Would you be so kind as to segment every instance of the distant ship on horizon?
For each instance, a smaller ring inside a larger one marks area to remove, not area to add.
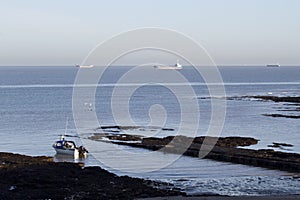
[[[153,66],[154,68],[161,69],[172,69],[179,70],[183,68],[181,64],[180,64],[178,60],[177,60],[176,64],[173,66],[161,65],[157,65]]]
[[[95,66],[93,65],[89,65],[83,66],[85,65],[78,65],[77,63],[76,67],[83,68],[93,68]]]
[[[268,64],[265,66],[270,67],[280,67],[280,65],[278,64]]]

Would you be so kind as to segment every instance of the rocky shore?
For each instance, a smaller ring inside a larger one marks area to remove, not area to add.
[[[287,97],[271,96],[250,96],[250,98],[255,98],[265,100],[270,100],[276,102],[287,102],[296,103],[300,103],[300,97]]]
[[[289,118],[296,119],[300,119],[300,115],[290,115],[276,114],[263,114],[264,116],[275,117],[275,118],[278,117]]]
[[[286,112],[287,114],[274,113],[263,114],[261,114],[268,117],[279,118],[285,118],[296,119],[300,119],[300,115],[295,114],[300,111],[300,96],[294,96],[290,97],[288,96],[284,97],[278,96],[260,95],[256,95],[258,96],[242,96],[228,97],[225,99],[230,100],[237,100],[254,99],[262,101],[272,101],[276,103],[283,103],[281,102],[287,103],[280,106],[280,108],[276,110],[280,112]]]
[[[185,194],[165,183],[161,183],[125,176],[118,176],[98,167],[88,167],[84,168],[82,163],[55,163],[51,157],[33,157],[9,153],[0,153],[0,200],[23,199],[127,199],[184,195]],[[162,189],[163,187],[170,189]]]
[[[300,173],[300,154],[275,151],[272,149],[266,149],[256,150],[237,147],[246,146],[257,144],[258,140],[253,138],[239,137],[211,138],[207,137],[209,142],[217,140],[216,144],[213,148],[204,158],[214,160],[254,166],[280,170],[291,172]],[[156,151],[159,150],[167,153],[182,154],[187,155],[185,156],[199,157],[199,151],[203,143],[205,137],[190,138],[183,136],[170,136],[163,138],[153,138],[155,137],[145,138],[134,136],[134,142],[130,142],[133,136],[127,137],[127,135],[118,134],[113,136],[113,143],[120,145],[125,145],[133,147],[143,148]],[[90,139],[99,140],[104,136],[100,134],[91,137]],[[184,144],[190,144],[187,146]]]
[[[247,96],[235,97],[231,97],[227,98],[228,100],[241,99],[249,98],[265,100],[266,101],[283,102],[296,103],[300,103],[300,98],[299,96],[293,97],[284,97],[276,96],[264,95],[266,96],[262,95],[257,95],[255,96]]]

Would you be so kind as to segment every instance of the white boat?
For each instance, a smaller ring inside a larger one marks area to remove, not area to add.
[[[182,69],[182,65],[177,61],[177,63],[173,66],[159,65],[155,65],[154,68],[161,69],[173,69],[178,70]]]
[[[76,147],[75,143],[73,141],[69,141],[65,140],[65,136],[63,134],[60,139],[61,140],[56,141],[52,146],[55,150],[57,154],[61,154],[74,155],[74,156],[79,153],[77,148]]]
[[[88,152],[86,148],[82,146],[78,147],[76,147],[76,145],[74,141],[69,140],[65,140],[67,127],[68,125],[68,121],[67,119],[66,127],[64,135],[61,135],[60,139],[53,144],[52,146],[58,155],[59,154],[72,155],[76,158],[84,158],[86,157]]]
[[[57,154],[72,155],[76,158],[86,158],[88,153],[87,149],[84,147],[83,146],[77,147],[76,146],[75,142],[70,140],[65,140],[65,136],[63,134],[60,139],[61,140],[56,141],[52,146],[55,150]]]

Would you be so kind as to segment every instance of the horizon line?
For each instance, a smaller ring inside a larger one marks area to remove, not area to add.
[[[75,69],[76,65],[69,65],[64,64],[60,65],[0,65],[0,67],[74,67]],[[263,67],[269,65],[267,64],[218,64],[215,66],[219,67]],[[127,64],[125,65],[109,65],[112,67],[133,67],[138,65],[132,64]],[[280,64],[280,67],[299,67],[300,65],[300,64]],[[184,65],[188,67],[193,66],[191,65]],[[212,66],[214,66],[215,65],[207,65],[207,67]],[[96,66],[97,68],[97,65]]]

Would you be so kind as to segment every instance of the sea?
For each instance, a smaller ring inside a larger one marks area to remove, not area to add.
[[[73,90],[80,70],[90,70],[64,66],[60,67],[42,66],[1,66],[0,71],[0,151],[17,153],[35,156],[54,156],[55,161],[85,162],[86,166],[100,166],[119,175],[124,175],[171,183],[183,191],[193,195],[208,194],[214,194],[234,196],[249,195],[253,196],[264,195],[287,195],[300,194],[300,179],[294,174],[286,172],[223,162],[154,152],[150,155],[148,150],[116,145],[105,142],[92,141],[78,133],[76,120],[74,114]],[[200,116],[195,136],[207,135],[212,117],[213,99],[223,99],[225,103],[225,116],[219,137],[235,136],[252,137],[259,140],[258,144],[242,148],[261,149],[270,149],[293,153],[300,153],[300,119],[292,118],[266,116],[272,114],[279,114],[291,116],[300,116],[299,103],[279,102],[267,101],[254,98],[252,96],[300,96],[300,67],[292,66],[271,67],[261,66],[218,66],[218,70],[223,82],[214,84],[224,86],[225,96],[214,96],[204,77],[194,67],[185,67],[178,71],[187,81],[186,83],[176,82],[165,84],[145,83],[141,84],[119,82],[124,75],[128,75],[134,67],[128,66],[111,66],[105,70],[96,86],[95,101],[88,101],[81,105],[88,116],[90,112],[96,115],[100,126],[120,125],[124,127],[135,123],[136,127],[122,133],[129,134],[162,137],[170,135],[184,134],[180,130],[188,130],[195,125],[193,116]],[[72,135],[77,144],[85,144],[90,151],[89,157],[85,161],[55,155],[52,145],[66,130],[68,135]],[[87,124],[86,133],[93,134],[100,131],[98,126]],[[291,144],[291,146],[276,148],[270,147],[273,142]],[[197,108],[188,106],[180,101],[187,102],[191,99],[199,104]],[[169,131],[162,131],[152,130],[150,125],[158,124]],[[173,160],[162,167],[154,165],[167,160]],[[136,155],[147,159],[149,163],[132,157]],[[119,154],[116,149],[130,153],[125,155]],[[194,96],[188,92],[192,87]],[[167,69],[160,73],[169,73]],[[171,85],[174,89],[167,88]],[[117,109],[112,107],[117,104]],[[113,97],[117,103],[113,103]]]

